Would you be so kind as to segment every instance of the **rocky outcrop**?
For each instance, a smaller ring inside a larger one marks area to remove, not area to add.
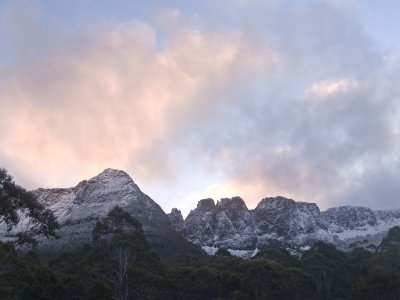
[[[174,230],[178,232],[182,232],[184,227],[184,219],[182,215],[181,211],[174,207],[168,215],[169,220],[171,225],[174,229]]]
[[[377,218],[373,210],[369,208],[361,207],[341,206],[343,207],[330,208],[325,211],[321,213],[319,223],[322,228],[326,229],[330,229],[335,232],[341,232],[344,230],[353,230],[360,227],[367,226],[376,226],[378,222]]]
[[[213,199],[208,199],[200,200],[196,209],[191,211],[184,223],[184,228],[183,233],[188,240],[203,246],[212,246],[219,247],[223,246],[229,248],[254,248],[257,242],[257,238],[255,234],[254,219],[253,215],[247,208],[243,200],[238,197],[230,199],[222,199],[215,204]]]
[[[259,237],[259,247],[267,246],[277,241],[281,244],[288,244],[297,243],[298,239],[306,235],[313,234],[318,230],[317,222],[320,211],[318,207],[315,203],[295,202],[294,200],[281,197],[277,197],[275,198],[266,198],[261,201],[254,210],[255,219],[257,226],[257,234]]]
[[[211,254],[221,247],[229,249],[232,253],[245,256],[272,245],[277,245],[296,250],[306,249],[319,239],[336,244],[341,250],[348,250],[348,246],[356,241],[368,239],[371,244],[378,244],[389,228],[400,224],[400,210],[386,211],[374,211],[368,208],[347,206],[332,208],[322,212],[315,203],[298,202],[283,197],[265,198],[253,210],[249,210],[242,199],[238,197],[222,199],[216,203],[211,199],[200,200],[196,209],[192,210],[182,224],[182,220],[180,218],[179,231],[190,241],[201,246]]]

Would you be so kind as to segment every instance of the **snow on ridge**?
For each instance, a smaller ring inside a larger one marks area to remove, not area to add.
[[[377,225],[365,225],[352,230],[344,230],[340,233],[332,232],[331,231],[332,235],[336,235],[339,239],[344,240],[351,238],[360,237],[364,237],[384,232],[388,231],[391,227],[398,226],[400,226],[400,219],[395,220],[397,221],[387,222],[380,220]]]
[[[143,194],[128,174],[123,171],[112,169],[106,169],[98,175],[86,181],[80,182],[76,187],[63,189],[38,189],[33,192],[43,204],[53,211],[61,225],[66,225],[63,230],[70,231],[77,235],[84,235],[85,227],[78,222],[92,222],[99,217],[103,217],[116,205],[128,208],[130,213],[139,211],[139,220],[142,215],[145,220],[155,220],[159,223],[165,221],[182,234],[189,241],[200,246],[209,254],[215,254],[220,247],[227,249],[231,254],[243,257],[252,257],[259,251],[270,245],[301,249],[305,249],[318,239],[334,243],[344,249],[354,240],[375,237],[371,242],[379,243],[379,237],[394,226],[400,226],[400,210],[374,211],[369,208],[363,207],[343,206],[329,209],[321,212],[316,203],[299,202],[282,197],[268,198],[262,199],[255,209],[249,210],[242,199],[238,197],[230,199],[226,198],[216,202],[212,199],[206,199],[199,201],[197,208],[193,209],[184,221],[176,210],[176,216],[169,218],[165,215],[165,220],[161,208],[152,200]]]
[[[39,189],[32,191],[39,201],[53,211],[58,220],[62,224],[67,220],[85,218],[94,215],[103,216],[107,214],[114,206],[118,205],[122,207],[126,206],[137,198],[137,194],[141,191],[126,172],[108,168],[96,176],[88,180],[81,181],[77,186],[71,188],[57,189]],[[111,195],[116,195],[117,197]]]
[[[215,255],[219,248],[218,247],[208,246],[202,246],[201,248],[209,255]]]
[[[243,250],[227,249],[228,251],[231,255],[243,258],[248,258],[252,257],[255,250]]]
[[[320,240],[333,243],[341,250],[349,250],[349,245],[358,240],[369,239],[370,243],[377,245],[389,229],[394,226],[400,226],[400,210],[384,211],[374,211],[370,208],[347,206],[337,207],[321,212],[315,203],[299,202],[281,197],[263,199],[254,210],[249,210],[240,206],[233,207],[228,205],[210,205],[206,211],[197,208],[191,211],[186,219],[180,232],[190,241],[207,249],[211,253],[215,253],[218,248],[222,247],[226,249],[233,255],[244,257],[251,257],[247,254],[272,245],[291,249],[308,249],[315,241]],[[212,199],[208,199],[210,203],[214,203]],[[226,199],[224,203],[230,203]]]
[[[150,232],[149,236],[154,236],[154,240],[158,236],[162,236],[162,229],[166,232],[171,229],[168,217],[159,206],[156,202],[142,192],[129,175],[123,171],[112,169],[107,169],[96,176],[88,180],[81,181],[77,186],[71,188],[39,189],[32,191],[40,203],[52,210],[60,225],[59,234],[61,238],[58,240],[43,240],[42,244],[49,248],[60,249],[66,250],[75,245],[87,242],[91,239],[91,233],[96,221],[106,216],[114,206],[119,206],[136,218],[143,224],[143,230]]]

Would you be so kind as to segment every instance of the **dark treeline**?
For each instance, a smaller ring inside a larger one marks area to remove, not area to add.
[[[334,245],[318,242],[309,250],[304,252],[300,257],[292,256],[286,249],[270,248],[260,252],[254,258],[246,260],[231,256],[227,250],[220,249],[214,257],[194,257],[188,262],[187,258],[176,257],[176,261],[165,263],[148,245],[139,222],[116,206],[104,220],[97,223],[93,231],[93,238],[91,242],[75,252],[61,253],[48,258],[34,247],[21,249],[20,242],[0,242],[0,299],[94,299],[230,299],[383,299],[388,300],[400,299],[400,227],[392,228],[379,246],[372,251],[356,246],[349,252],[338,251]],[[45,220],[51,220],[52,227],[56,228],[54,221],[42,207],[33,206],[46,216]],[[1,182],[0,190],[4,199],[8,196]],[[3,211],[12,212],[8,203]]]
[[[184,266],[165,265],[148,246],[140,230],[140,226],[117,208],[108,220],[109,224],[102,224],[96,228],[97,239],[77,252],[71,253],[63,253],[50,260],[42,258],[34,251],[18,253],[12,244],[0,243],[0,299],[173,299],[386,299],[400,299],[400,228],[396,227],[391,230],[378,251],[373,253],[361,248],[356,248],[348,253],[339,252],[333,245],[318,242],[299,259],[292,256],[285,249],[271,248],[261,252],[254,259],[246,260],[230,256],[226,250],[220,250],[217,254],[206,261]],[[127,227],[113,224],[112,218],[123,216],[124,222],[136,228],[135,234],[124,231]]]

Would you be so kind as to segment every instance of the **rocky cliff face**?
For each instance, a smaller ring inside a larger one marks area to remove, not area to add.
[[[179,218],[179,231],[190,241],[201,246],[211,254],[221,247],[227,248],[234,254],[246,256],[271,245],[277,245],[296,250],[300,250],[311,246],[315,241],[320,240],[333,243],[343,250],[349,250],[348,246],[356,241],[368,239],[369,243],[377,244],[389,228],[400,224],[400,210],[386,211],[374,211],[368,208],[347,206],[332,208],[322,212],[315,203],[298,202],[283,197],[265,198],[252,210],[248,210],[242,198],[237,197],[229,199],[222,199],[216,203],[211,199],[200,200],[196,209],[192,210],[183,222]],[[172,224],[176,219],[170,218]]]
[[[329,229],[334,232],[341,232],[344,230],[354,230],[354,229],[366,226],[375,226],[378,224],[378,220],[373,210],[369,208],[362,207],[358,207],[342,206],[343,207],[330,208],[325,211],[321,213],[319,220],[319,225],[322,227],[320,228]]]
[[[41,247],[46,249],[63,250],[70,250],[82,244],[91,240],[92,231],[96,221],[107,216],[108,212],[115,206],[121,207],[141,222],[147,240],[154,249],[167,255],[191,248],[190,244],[179,235],[171,225],[170,220],[158,204],[140,190],[128,174],[119,170],[107,169],[99,175],[89,180],[80,182],[76,187],[64,189],[40,189],[33,191],[38,200],[53,211],[61,226],[59,234],[61,238],[54,241],[46,240],[42,242]]]
[[[222,199],[215,204],[213,199],[206,199],[199,201],[196,209],[191,211],[184,223],[183,234],[188,240],[193,242],[198,245],[219,247],[224,246],[235,249],[240,248],[254,248],[257,242],[257,238],[254,231],[255,227],[254,218],[247,208],[244,202],[241,198],[236,197],[231,199]]]
[[[181,211],[176,208],[173,208],[168,216],[169,220],[175,231],[179,232],[183,232],[182,231],[184,227],[184,220]]]
[[[318,228],[317,223],[317,218],[320,213],[318,206],[314,203],[296,202],[293,200],[281,197],[277,197],[275,198],[266,198],[261,201],[254,210],[255,220],[257,227],[257,234],[259,237],[259,247],[263,247],[277,242],[281,244],[285,244],[300,243],[299,239],[302,239],[308,235],[315,234]]]

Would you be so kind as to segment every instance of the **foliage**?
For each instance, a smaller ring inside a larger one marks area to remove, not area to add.
[[[221,256],[226,257],[230,257],[232,256],[230,252],[226,249],[222,247],[218,249],[215,254],[216,257]]]
[[[16,252],[13,244],[7,243],[0,243],[0,299],[7,299],[155,299],[392,299],[400,299],[400,263],[386,252],[371,253],[362,248],[356,248],[348,253],[339,252],[334,246],[319,242],[299,259],[295,257],[287,257],[288,253],[284,250],[268,249],[262,254],[250,260],[246,260],[224,255],[213,257],[207,262],[195,266],[173,267],[163,264],[148,246],[137,222],[130,222],[132,218],[117,209],[106,219],[97,225],[94,234],[97,238],[93,243],[74,253],[62,253],[55,259],[47,263],[40,261],[34,254]]]
[[[370,252],[361,247],[354,247],[351,252],[346,253],[339,251],[331,244],[318,242],[300,258],[292,256],[284,249],[272,248],[262,251],[252,259],[246,260],[231,256],[222,250],[206,262],[201,262],[196,265],[178,266],[165,265],[149,247],[143,234],[140,223],[120,208],[115,207],[106,218],[98,223],[93,231],[93,242],[78,251],[71,253],[62,253],[54,259],[48,262],[41,261],[34,252],[18,252],[12,243],[0,243],[0,299],[101,299],[105,300],[120,299],[249,299],[400,299],[400,264],[398,243],[398,229],[391,230],[376,252]]]
[[[385,251],[398,250],[400,249],[400,226],[395,226],[389,230],[387,236],[383,238],[383,239],[377,250],[383,252]]]
[[[275,247],[271,246],[271,247],[264,250],[260,251],[255,255],[254,259],[266,259],[274,261],[279,263],[284,266],[297,266],[301,265],[297,258],[290,254],[288,250]]]
[[[8,175],[5,169],[0,168],[0,223],[6,223],[8,233],[20,223],[22,215],[25,223],[21,227],[19,232],[15,233],[16,240],[15,241],[17,245],[30,244],[34,246],[36,245],[35,237],[41,235],[47,237],[56,237],[56,230],[58,226],[56,219],[50,210],[45,208],[42,204],[40,204],[32,193],[27,191],[15,183],[10,175]]]

